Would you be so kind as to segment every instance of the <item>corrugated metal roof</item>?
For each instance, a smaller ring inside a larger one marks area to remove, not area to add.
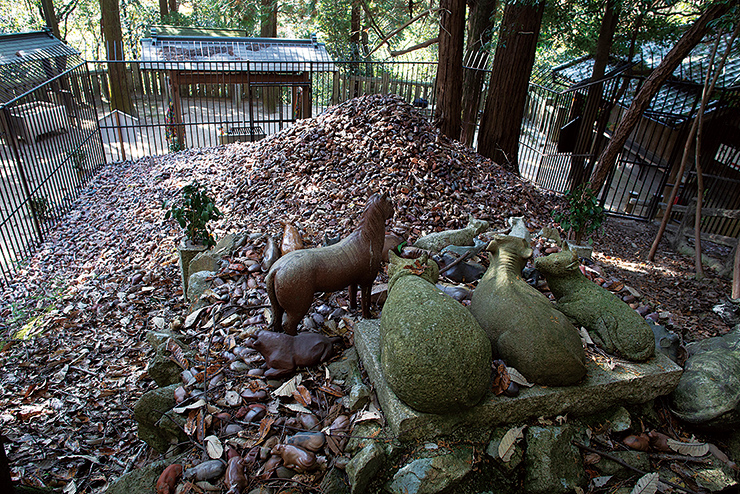
[[[673,73],[673,77],[663,85],[652,99],[646,116],[670,125],[674,125],[689,116],[695,109],[695,101],[700,95],[708,67],[714,40],[709,39],[696,46]],[[585,57],[555,68],[552,72],[555,79],[564,84],[571,85],[578,84],[589,79],[593,70],[594,58]],[[640,53],[640,73],[648,73],[660,63],[671,47],[652,43],[642,46]],[[740,56],[731,53],[717,82],[717,88],[731,89],[740,87]],[[619,104],[626,107],[630,105],[636,91],[636,81],[632,81],[632,88],[626,91]],[[723,52],[729,40],[729,34],[719,42],[717,61]],[[610,61],[607,71],[614,69],[616,61]]]
[[[4,104],[18,96],[30,91],[66,70],[84,62],[78,52],[51,35],[49,31],[34,32],[0,35],[0,105]]]
[[[296,72],[310,70],[334,70],[333,64],[324,44],[307,39],[254,38],[182,36],[158,36],[154,38],[142,39],[142,54],[143,68],[157,68],[170,70],[237,71],[274,72]],[[155,65],[146,62],[160,62]]]

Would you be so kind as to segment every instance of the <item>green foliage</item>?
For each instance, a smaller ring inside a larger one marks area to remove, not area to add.
[[[182,200],[180,205],[172,205],[165,215],[165,219],[174,218],[185,231],[186,238],[194,243],[201,243],[209,247],[216,244],[212,233],[208,230],[207,223],[223,216],[203,186],[196,181],[182,188]]]
[[[35,196],[30,198],[29,203],[30,207],[36,216],[39,220],[44,221],[50,219],[52,211],[51,205],[49,199],[43,196]]]
[[[598,200],[589,186],[589,183],[585,183],[566,193],[565,197],[567,204],[567,209],[563,211],[555,211],[552,215],[554,220],[559,223],[562,229],[567,232],[572,231],[575,235],[576,244],[580,244],[584,234],[588,235],[597,230],[602,224],[605,218],[604,209],[598,204]]]

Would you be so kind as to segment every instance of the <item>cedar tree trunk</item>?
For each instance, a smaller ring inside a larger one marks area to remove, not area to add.
[[[460,141],[472,147],[478,116],[478,110],[485,72],[481,70],[468,69],[463,71],[462,108],[462,128]],[[497,0],[471,0],[469,4],[467,44],[466,51],[470,54],[475,54],[480,52],[483,46],[491,40],[491,30],[493,26],[493,18],[496,8]],[[481,63],[481,69],[485,67],[485,63]],[[487,54],[483,58],[487,59]]]
[[[277,38],[277,9],[278,7],[277,0],[261,0],[262,9],[262,13],[260,29],[260,37],[268,37]]]
[[[590,153],[594,135],[594,122],[597,118],[598,112],[602,102],[603,90],[603,83],[592,83],[588,89],[584,112],[581,117],[581,123],[578,136],[573,154],[569,180],[571,191],[580,185],[588,174],[585,168],[587,164],[585,156]],[[591,79],[592,82],[600,79],[604,76],[614,36],[618,22],[620,10],[617,0],[608,0],[605,13],[602,20]]]
[[[529,80],[534,62],[535,52],[545,5],[544,1],[534,4],[515,1],[510,1],[505,7],[491,75],[491,80],[479,131],[478,152],[498,163],[509,167],[518,174],[518,150],[521,125],[527,98]]]
[[[462,63],[466,5],[464,0],[440,0],[441,15],[439,37],[439,59],[436,82],[436,94],[435,125],[440,129],[441,133],[452,139],[458,139],[460,135],[461,119],[461,97],[460,86],[462,79]]]
[[[106,48],[108,64],[108,73],[110,93],[110,106],[112,111],[116,109],[128,114],[133,114],[133,105],[131,99],[131,91],[128,72],[124,59],[122,35],[118,0],[100,0],[102,33]]]

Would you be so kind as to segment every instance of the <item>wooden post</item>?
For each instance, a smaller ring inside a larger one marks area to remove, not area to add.
[[[180,95],[179,74],[177,71],[169,71],[171,97],[174,109],[174,113],[173,124],[176,130],[176,139],[179,144],[180,150],[185,149],[185,130],[182,115],[181,102]]]
[[[115,119],[117,128],[117,132],[122,160],[126,162],[126,155],[124,145],[120,119],[120,111],[114,109],[113,114],[115,115]]]
[[[312,114],[312,92],[311,87],[310,72],[304,72],[302,77],[305,83],[307,81],[307,85],[303,87],[302,104],[302,118],[311,118]]]
[[[333,74],[332,95],[332,105],[337,105],[340,101],[339,102],[340,88],[340,81],[339,72],[335,71]]]

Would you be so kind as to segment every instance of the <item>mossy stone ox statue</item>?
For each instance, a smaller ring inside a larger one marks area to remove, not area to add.
[[[526,283],[521,277],[522,270],[533,251],[525,240],[517,237],[497,235],[488,246],[490,266],[473,293],[470,310],[490,339],[495,354],[520,372],[529,380],[542,385],[561,386],[574,384],[584,377],[586,371],[584,350],[577,330],[562,313],[558,312],[544,295]]]
[[[413,409],[423,412],[440,414],[451,413],[473,406],[480,402],[489,388],[492,361],[490,344],[485,334],[466,308],[433,286],[439,275],[438,265],[424,255],[418,259],[406,259],[398,257],[391,250],[389,270],[389,293],[382,312],[380,324],[381,346],[381,364],[384,375],[391,388],[400,399]]]
[[[456,230],[450,230],[439,232],[435,232],[418,239],[413,246],[433,252],[439,252],[448,245],[467,246],[475,245],[473,241],[476,236],[488,229],[489,225],[488,221],[476,219],[470,214],[468,224],[465,228]]]
[[[606,351],[610,353],[616,353],[626,359],[636,361],[645,361],[654,355],[655,339],[653,332],[645,319],[613,294],[586,278],[581,271],[577,255],[565,243],[562,251],[535,259],[535,266],[545,277],[552,292],[557,300],[557,308],[578,324],[589,330],[594,341]]]
[[[286,333],[294,336],[297,332],[297,326],[309,310],[316,292],[330,292],[340,290],[349,286],[350,308],[356,308],[356,294],[358,284],[361,289],[362,317],[370,318],[370,300],[372,284],[376,277],[380,267],[383,247],[385,240],[385,221],[393,216],[393,206],[386,193],[371,196],[361,217],[359,227],[343,240],[330,246],[307,249],[295,250],[277,260],[272,266],[266,278],[267,290],[273,312],[275,329],[280,329],[282,325],[283,315],[288,315],[284,328]]]

